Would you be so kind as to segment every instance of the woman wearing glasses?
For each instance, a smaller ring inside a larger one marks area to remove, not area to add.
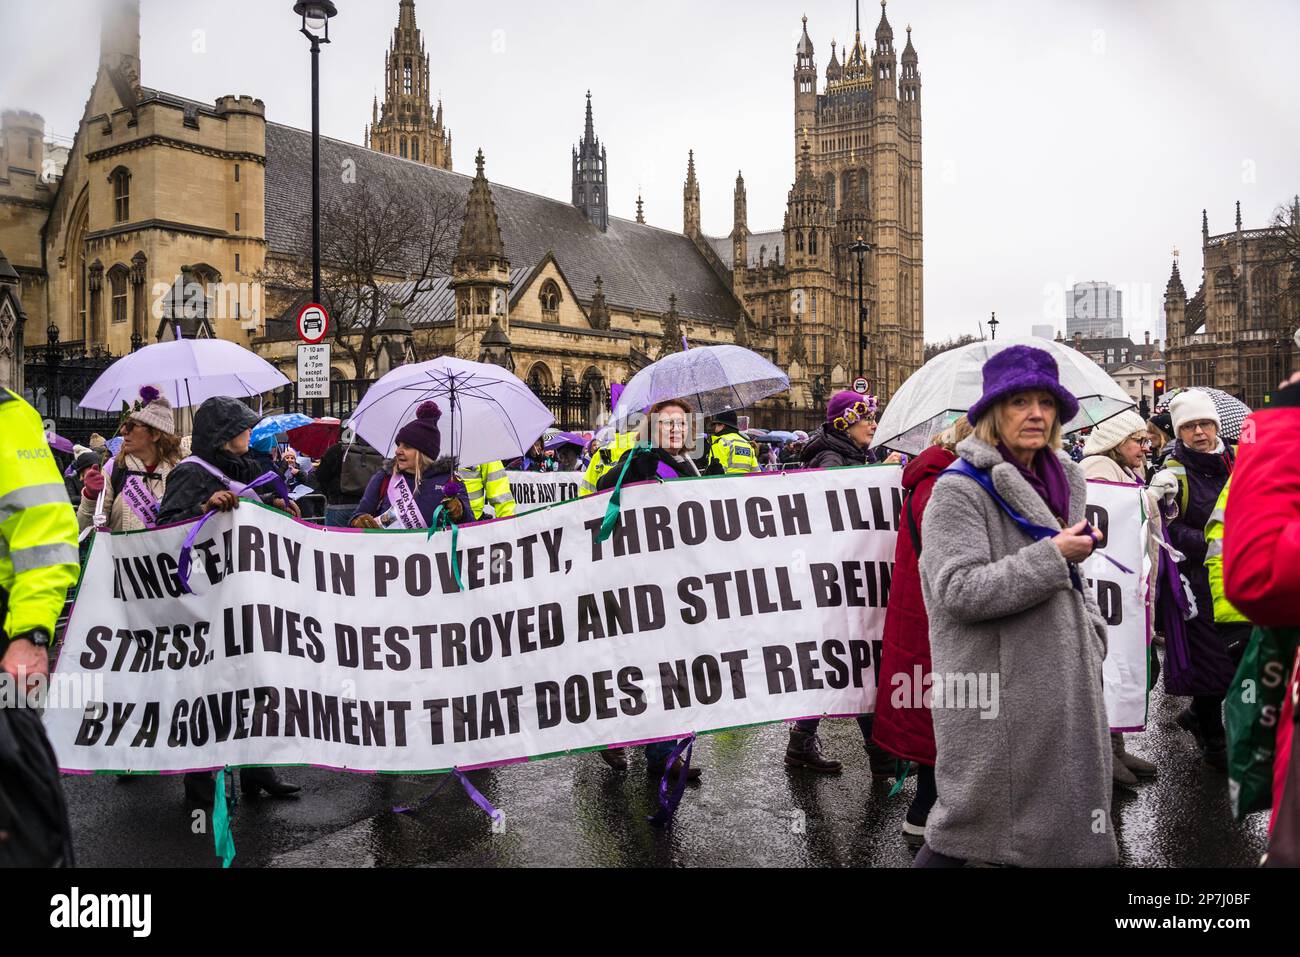
[[[1192,697],[1192,706],[1178,716],[1178,724],[1194,736],[1207,764],[1224,771],[1227,764],[1226,741],[1221,708],[1251,628],[1249,624],[1216,624],[1208,573],[1204,564],[1208,552],[1205,529],[1235,463],[1233,452],[1220,437],[1220,417],[1210,394],[1190,388],[1173,399],[1169,411],[1177,438],[1163,471],[1152,478],[1152,488],[1163,493],[1170,502],[1166,511],[1176,513],[1167,523],[1171,544],[1186,557],[1177,565],[1195,600],[1194,616],[1185,623],[1190,665],[1174,676],[1165,665],[1165,693]],[[1160,602],[1174,600],[1166,588],[1159,597]]]
[[[810,470],[872,464],[897,464],[901,457],[895,452],[883,457],[871,451],[869,447],[877,428],[876,414],[878,406],[876,397],[843,390],[831,398],[827,407],[825,424],[809,438],[802,455],[801,466]],[[839,773],[842,768],[841,762],[826,757],[822,754],[817,733],[821,719],[806,719],[793,723],[785,757],[787,766],[832,774]],[[873,741],[873,714],[858,716],[873,778],[884,780],[894,776],[900,762]]]
[[[1147,456],[1152,447],[1152,438],[1146,423],[1137,412],[1129,410],[1104,422],[1093,428],[1086,441],[1081,465],[1086,479],[1145,486]],[[1125,751],[1123,733],[1112,733],[1113,782],[1128,787],[1136,786],[1139,778],[1154,777],[1157,770],[1155,765]],[[1148,578],[1148,597],[1154,598],[1162,535],[1158,495],[1145,489],[1147,498],[1145,510],[1149,518],[1146,551],[1151,563],[1151,572]]]
[[[102,469],[95,467],[87,471],[77,512],[79,525],[83,530],[93,524],[115,532],[134,531],[155,527],[158,520],[158,510],[171,469],[182,459],[179,441],[175,434],[174,413],[166,397],[151,385],[141,389],[140,398],[122,422],[119,432],[123,439],[119,453]]]
[[[624,485],[656,479],[669,479],[701,475],[691,456],[694,439],[692,425],[693,410],[684,400],[674,399],[661,402],[652,407],[644,425],[640,443],[604,473],[595,486],[601,491],[614,488],[621,481]],[[663,774],[678,741],[659,741],[645,746],[647,772],[652,776]],[[601,758],[615,771],[626,771],[628,767],[625,748],[613,748],[600,751]],[[692,765],[685,769],[687,781],[696,781],[702,776],[698,766]],[[673,762],[672,777],[679,780],[683,770],[683,760],[679,757]]]

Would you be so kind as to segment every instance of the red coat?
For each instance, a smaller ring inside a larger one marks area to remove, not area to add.
[[[932,446],[910,462],[904,470],[902,484],[909,493],[898,533],[892,582],[883,635],[883,649],[874,723],[873,738],[880,746],[900,758],[931,766],[935,764],[936,750],[932,718],[929,708],[912,706],[924,693],[927,686],[919,683],[917,676],[926,677],[932,669],[928,619],[921,588],[917,551],[914,546],[906,510],[911,511],[918,540],[924,511],[937,478],[957,457],[940,446]],[[897,696],[905,707],[894,706]]]
[[[1300,383],[1279,392],[1278,407],[1252,414],[1244,425],[1224,523],[1224,585],[1227,599],[1257,626],[1300,627],[1300,476]]]

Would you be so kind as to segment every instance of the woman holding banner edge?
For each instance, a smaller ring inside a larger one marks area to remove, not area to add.
[[[923,519],[922,540],[945,542],[922,553],[920,564],[935,673],[997,676],[1000,696],[992,716],[964,701],[938,701],[933,709],[938,799],[927,820],[926,840],[915,861],[917,867],[955,867],[973,860],[1017,866],[1103,866],[1115,864],[1119,853],[1111,820],[1112,752],[1101,676],[1108,629],[1079,566],[1093,553],[1099,535],[1082,519],[1088,491],[1081,469],[1060,451],[1061,424],[1077,415],[1078,402],[1060,383],[1057,362],[1047,351],[1015,345],[993,355],[983,366],[983,394],[967,413],[976,433],[956,446],[959,460],[937,480]]]
[[[402,427],[397,433],[394,465],[391,470],[380,469],[372,477],[351,521],[353,528],[374,529],[396,528],[405,529],[430,528],[439,507],[445,507],[448,517],[455,523],[473,519],[465,488],[456,480],[452,457],[440,457],[440,435],[437,424],[442,412],[434,402],[424,402],[418,410],[416,418]]]
[[[701,474],[690,456],[692,408],[684,400],[673,399],[661,402],[652,407],[646,421],[647,434],[654,437],[648,444],[641,444],[626,454],[597,481],[596,489],[602,491],[635,482],[693,476]],[[647,773],[653,775],[663,774],[679,741],[653,742],[645,746]],[[598,753],[608,766],[619,772],[628,770],[625,748],[608,748]],[[696,781],[702,776],[698,766],[692,765],[686,768],[686,781]],[[680,776],[683,765],[682,758],[673,762],[672,773],[675,778]]]
[[[277,492],[246,488],[264,473],[249,453],[252,427],[259,421],[257,414],[241,401],[230,397],[213,397],[203,403],[194,415],[193,453],[171,471],[159,510],[158,524],[162,525],[180,522],[199,517],[209,511],[228,511],[237,507],[241,496],[252,496],[299,517],[296,503],[277,497]],[[241,789],[251,796],[263,791],[274,797],[284,797],[299,792],[300,786],[279,780],[272,767],[247,767],[240,770]],[[215,797],[215,781],[212,771],[186,773],[184,777],[185,794],[192,802],[211,807]],[[243,492],[234,490],[236,486],[245,487]]]

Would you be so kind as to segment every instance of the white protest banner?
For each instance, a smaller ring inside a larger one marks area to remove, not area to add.
[[[523,510],[572,500],[578,498],[579,483],[583,476],[583,472],[537,472],[507,471],[507,477],[511,491],[517,505]]]
[[[192,596],[176,580],[177,554],[189,526],[95,538],[57,670],[103,676],[104,699],[84,709],[51,711],[46,724],[65,770],[184,770],[231,765],[304,763],[357,770],[442,770],[805,716],[858,714],[875,707],[871,639],[881,633],[890,584],[900,492],[896,466],[839,471],[650,483],[624,489],[620,522],[608,542],[596,541],[609,496],[591,497],[513,519],[459,529],[460,592],[453,577],[449,532],[324,530],[250,503],[212,519],[196,538]]]
[[[461,769],[593,747],[653,740],[803,716],[856,714],[874,710],[874,665],[887,606],[901,493],[897,467],[867,468],[651,483],[625,488],[619,523],[608,542],[595,541],[609,498],[601,495],[458,531],[457,587],[449,532],[323,530],[252,503],[211,520],[196,539],[192,595],[179,587],[176,558],[189,526],[95,538],[60,656],[58,674],[104,690],[84,710],[54,709],[45,715],[49,733],[64,770],[173,771],[235,765],[309,764],[371,772]],[[1131,582],[1107,564],[1093,569],[1111,628],[1110,649],[1129,656],[1118,671],[1126,702],[1136,680],[1144,703],[1146,668],[1134,669],[1134,649],[1145,646],[1145,616],[1130,608]],[[1136,490],[1099,485],[1092,520],[1108,534],[1107,551],[1135,569],[1141,538],[1124,509]]]
[[[1104,693],[1109,723],[1113,731],[1139,731],[1145,726],[1148,700],[1148,652],[1150,624],[1144,588],[1145,575],[1144,548],[1146,529],[1142,506],[1142,490],[1137,486],[1089,481],[1086,520],[1103,534],[1102,546],[1083,565],[1084,572],[1093,585],[1099,607],[1108,624],[1108,646],[1103,668]],[[1103,557],[1107,555],[1134,573],[1127,575]]]

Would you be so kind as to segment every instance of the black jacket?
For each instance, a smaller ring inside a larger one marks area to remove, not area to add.
[[[867,464],[873,462],[874,458],[868,450],[858,446],[844,433],[834,429],[824,427],[812,435],[803,451],[801,463],[805,468],[832,468]]]
[[[259,477],[264,471],[251,455],[235,456],[221,448],[227,441],[257,423],[258,417],[244,402],[228,397],[215,397],[204,402],[195,414],[192,447],[193,455],[211,464],[233,481],[245,484]],[[223,490],[226,486],[198,464],[180,464],[170,473],[160,506],[159,525],[181,522],[203,515],[207,501],[215,492]],[[268,504],[276,494],[269,486],[256,490]]]
[[[624,485],[652,480],[657,476],[659,464],[665,463],[679,476],[683,477],[696,475],[688,461],[678,461],[661,449],[657,448],[638,448],[626,454],[631,457],[624,480]],[[614,488],[625,465],[625,459],[619,459],[597,482],[597,490],[602,491]]]

